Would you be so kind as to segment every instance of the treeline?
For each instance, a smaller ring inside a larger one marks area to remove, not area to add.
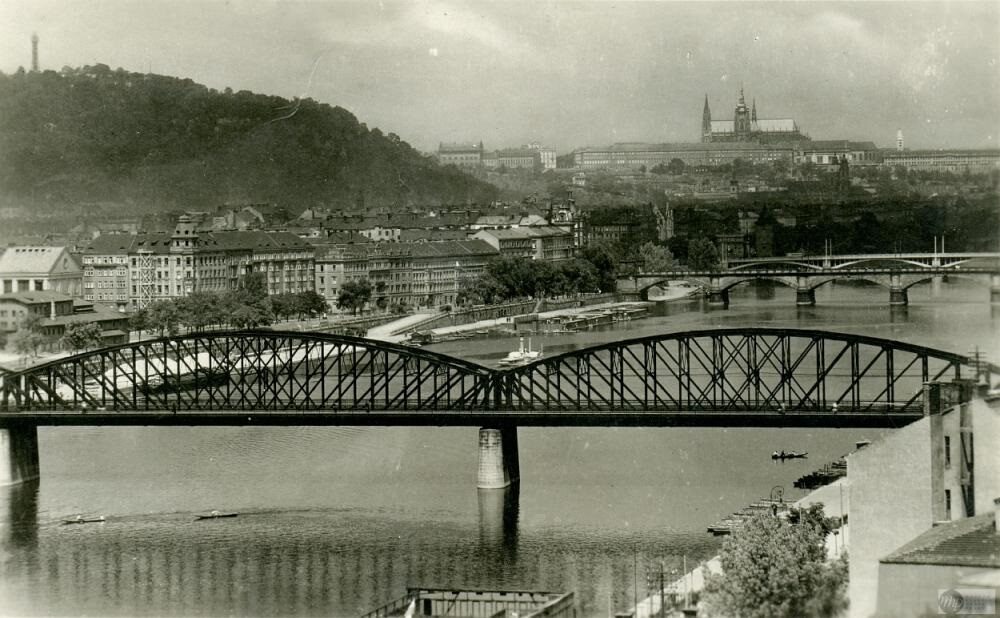
[[[488,263],[484,272],[468,289],[459,291],[457,303],[491,304],[510,301],[515,299],[552,297],[582,293],[593,293],[613,291],[621,260],[612,247],[606,243],[582,248],[578,258],[557,262],[552,262],[522,258],[503,258]]]
[[[0,185],[11,194],[53,204],[88,201],[119,201],[165,207],[206,207],[229,202],[271,202],[299,209],[316,204],[336,207],[480,202],[487,203],[497,196],[497,188],[420,154],[395,134],[369,128],[346,110],[307,99],[291,100],[244,91],[216,91],[187,79],[128,72],[99,65],[59,71],[0,73]]]
[[[189,332],[198,332],[211,328],[260,328],[284,319],[316,317],[326,312],[328,307],[324,298],[314,291],[268,295],[265,282],[260,274],[254,274],[246,277],[238,289],[224,292],[195,291],[184,297],[156,301],[130,316],[130,329],[137,331],[153,331],[162,336],[178,334],[182,328]]]

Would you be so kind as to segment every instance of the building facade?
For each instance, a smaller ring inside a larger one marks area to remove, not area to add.
[[[669,143],[659,144],[637,143],[621,143],[602,148],[587,148],[574,151],[574,166],[582,169],[633,170],[644,167],[648,170],[660,164],[666,165],[676,158],[693,167],[703,166],[710,167],[733,163],[736,159],[754,163],[768,163],[780,160],[792,161],[795,151],[794,146],[790,144],[724,143]]]
[[[14,246],[5,249],[0,257],[0,293],[53,291],[72,296],[80,296],[83,288],[83,274],[81,266],[65,247],[31,246]]]
[[[1000,149],[982,149],[980,150],[917,150],[887,151],[882,160],[882,165],[889,167],[902,167],[913,170],[936,171],[946,171],[961,173],[968,171],[972,173],[988,173],[994,170],[1000,169]]]
[[[316,291],[324,297],[331,309],[335,309],[338,296],[343,285],[350,281],[368,280],[372,285],[372,303],[379,309],[389,309],[395,306],[438,306],[455,303],[459,292],[472,284],[485,270],[486,265],[500,254],[497,250],[481,240],[458,240],[453,241],[381,243],[360,245],[319,246],[316,261]]]
[[[996,394],[973,398],[966,396],[972,385],[967,382],[927,384],[925,394],[926,415],[921,419],[894,431],[847,457],[850,492],[850,574],[849,579],[850,615],[867,618],[876,613],[882,585],[880,563],[914,540],[939,524],[957,521],[992,512],[994,499],[1000,497],[1000,458],[996,457],[995,444],[1000,438],[1000,397]]]
[[[812,163],[818,165],[837,165],[844,157],[850,165],[867,166],[878,165],[882,163],[882,151],[872,142],[857,142],[846,140],[816,140],[799,143],[795,148],[795,163]]]
[[[304,240],[287,232],[238,231],[222,232],[198,232],[190,218],[182,215],[172,233],[103,235],[94,240],[82,254],[84,299],[91,301],[112,304],[122,309],[133,310],[142,308],[155,301],[184,297],[195,291],[221,292],[237,288],[241,278],[254,272],[263,275],[269,294],[292,293],[312,290],[314,285],[314,247]]]
[[[39,292],[23,292],[0,295],[0,332],[16,332],[27,316],[36,316],[40,333],[52,342],[58,342],[72,324],[96,323],[101,330],[102,344],[109,345],[128,342],[128,316],[114,310],[76,299],[58,292],[41,291]]]

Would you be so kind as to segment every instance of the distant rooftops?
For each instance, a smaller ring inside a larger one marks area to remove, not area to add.
[[[305,240],[289,232],[235,231],[218,231],[197,233],[197,247],[203,250],[224,250],[265,251],[269,249],[293,249],[312,250],[312,245]],[[172,244],[172,232],[133,234],[112,234],[102,235],[93,240],[83,253],[90,255],[121,255],[149,251],[155,254],[169,254]]]

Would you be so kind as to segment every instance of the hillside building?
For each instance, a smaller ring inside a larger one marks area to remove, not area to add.
[[[483,158],[483,144],[481,141],[477,144],[473,143],[440,143],[437,155],[440,163],[443,165],[451,164],[460,167],[481,167]]]
[[[705,143],[730,142],[755,143],[787,143],[808,140],[808,136],[802,133],[794,120],[790,118],[758,118],[755,99],[750,107],[746,105],[742,86],[738,101],[733,113],[733,120],[713,120],[707,95],[704,102],[701,132],[701,141]]]

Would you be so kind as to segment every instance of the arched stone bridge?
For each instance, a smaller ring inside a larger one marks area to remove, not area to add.
[[[908,289],[914,285],[942,276],[969,278],[989,286],[991,303],[1000,303],[1000,253],[966,254],[867,255],[766,258],[750,260],[730,260],[728,268],[711,271],[681,270],[642,274],[636,277],[619,279],[618,291],[636,294],[641,298],[647,298],[650,288],[671,281],[684,281],[702,287],[709,297],[709,303],[718,306],[728,306],[730,288],[745,282],[759,280],[774,281],[796,290],[796,304],[801,305],[815,305],[815,289],[823,285],[837,280],[860,280],[870,282],[890,290],[890,305],[908,305]]]
[[[504,464],[486,486],[516,479],[516,426],[743,426],[896,427],[924,415],[924,387],[929,382],[969,378],[996,370],[991,366],[977,366],[963,355],[885,339],[816,330],[741,328],[678,332],[610,343],[551,356],[521,367],[497,369],[420,348],[340,335],[262,330],[206,333],[144,341],[92,351],[0,376],[0,430],[7,453],[0,453],[0,483],[37,474],[37,425],[466,425],[485,427],[481,447]]]

